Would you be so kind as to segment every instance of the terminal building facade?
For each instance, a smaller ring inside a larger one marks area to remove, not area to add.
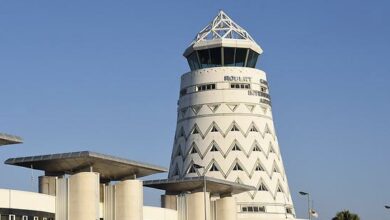
[[[249,34],[221,10],[215,19],[199,33],[184,54],[188,61],[191,71],[182,75],[178,110],[177,125],[170,166],[167,179],[143,181],[139,178],[168,171],[163,167],[88,151],[10,158],[6,160],[5,164],[43,171],[43,175],[39,177],[38,192],[31,192],[8,189],[0,189],[0,220],[167,220],[264,220],[295,219],[295,212],[290,193],[272,118],[271,100],[265,72],[255,68],[259,56],[263,51]],[[143,206],[143,187],[150,187],[166,191],[161,197],[161,207]],[[18,144],[23,142],[21,138],[0,133],[0,145]]]

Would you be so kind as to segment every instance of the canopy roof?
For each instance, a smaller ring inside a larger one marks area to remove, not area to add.
[[[2,133],[0,133],[0,146],[5,145],[14,144],[18,144],[23,142],[22,138],[21,138],[17,136],[10,135]]]
[[[209,48],[226,46],[227,47],[234,47],[249,48],[260,54],[263,52],[259,45],[258,45],[246,30],[241,27],[230,18],[225,12],[221,10],[215,18],[204,28],[197,34],[194,40],[189,47],[185,50],[184,56],[189,55],[193,50],[197,50]]]
[[[83,171],[89,171],[91,170],[99,173],[102,180],[112,181],[121,180],[136,175],[136,177],[140,177],[147,176],[152,174],[166,172],[167,170],[162,167],[121,158],[88,151],[83,151],[77,152],[56,154],[35,156],[14,158],[10,158],[5,161],[5,164],[35,169],[45,171],[47,175],[55,175],[72,174]]]
[[[179,194],[185,192],[198,192],[203,190],[204,182],[206,182],[206,191],[212,194],[217,194],[221,195],[230,194],[236,194],[248,191],[252,191],[257,189],[255,187],[219,179],[211,177],[205,177],[189,177],[181,179],[166,179],[156,180],[144,181],[144,186],[164,190],[169,194]]]

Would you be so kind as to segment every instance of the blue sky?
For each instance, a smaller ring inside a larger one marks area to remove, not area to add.
[[[382,206],[390,201],[389,142],[390,126],[390,64],[389,60],[390,18],[388,1],[327,0],[271,1],[139,1],[135,3],[127,1],[9,1],[0,1],[0,131],[23,136],[26,144],[0,148],[0,162],[10,157],[85,150],[90,150],[148,162],[168,167],[176,121],[176,102],[179,96],[179,76],[190,69],[181,54],[196,34],[222,9],[249,32],[264,50],[257,67],[267,72],[273,104],[274,119],[292,194],[298,217],[305,217],[306,200],[297,194],[301,189],[310,192],[321,219],[329,219],[339,210],[348,209],[359,214],[364,219],[388,219],[390,215]],[[31,190],[30,170],[0,165],[1,180],[0,187]],[[145,203],[157,205],[160,191],[146,190]],[[33,183],[36,189],[36,177]]]

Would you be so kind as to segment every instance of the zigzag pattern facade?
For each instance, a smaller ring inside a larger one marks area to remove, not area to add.
[[[238,205],[237,210],[246,205],[265,206],[265,213],[243,213],[243,209],[238,214],[238,219],[253,220],[278,220],[285,219],[289,214],[294,213],[293,206],[274,125],[268,85],[264,71],[243,66],[243,67],[234,66],[210,67],[203,67],[184,74],[181,78],[180,97],[178,101],[176,130],[174,138],[169,174],[169,179],[179,179],[187,177],[208,176],[254,186],[259,190],[234,195]],[[223,48],[220,53],[225,57]]]

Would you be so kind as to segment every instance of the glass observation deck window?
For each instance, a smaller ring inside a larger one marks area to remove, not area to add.
[[[229,66],[246,67],[255,68],[259,54],[250,49],[244,48],[220,47],[216,47],[218,48],[213,48],[195,51],[190,54],[187,58],[191,71],[199,69],[214,67]]]
[[[256,67],[257,59],[260,55],[254,51],[250,49],[245,48],[223,47],[217,47],[208,49],[193,51],[187,58],[188,64],[193,72],[193,70],[208,68],[212,67],[229,66],[247,67],[254,68]]]

